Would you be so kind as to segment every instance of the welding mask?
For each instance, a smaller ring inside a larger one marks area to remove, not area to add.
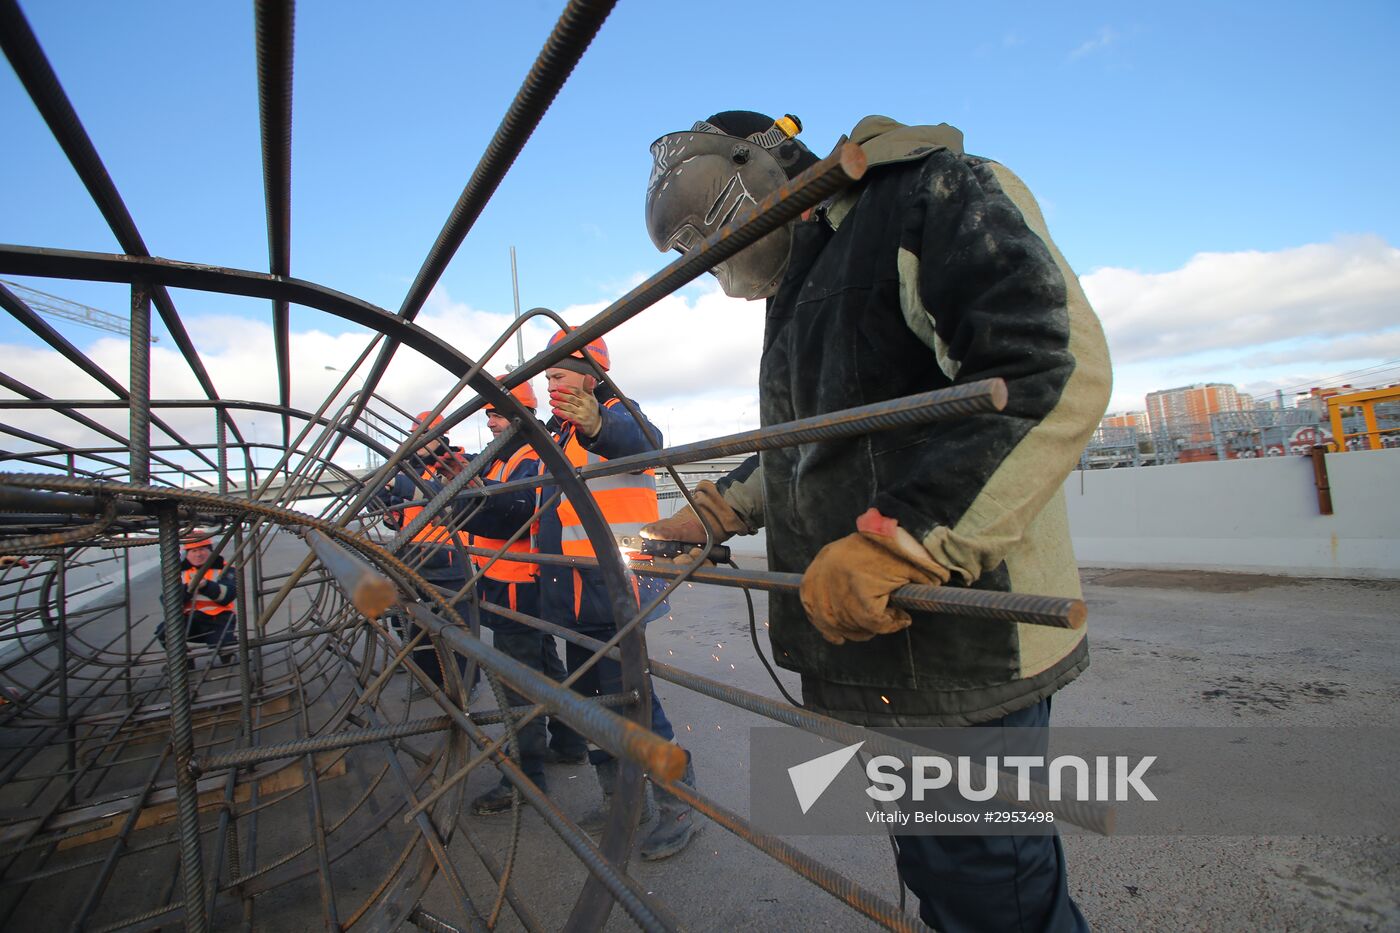
[[[778,189],[816,157],[792,138],[800,131],[800,121],[788,114],[764,130],[745,137],[734,136],[706,121],[698,121],[690,131],[665,135],[652,143],[653,167],[648,185],[646,208],[647,231],[658,250],[687,253]],[[791,242],[791,223],[773,232],[711,269],[728,296],[753,300],[774,294],[787,265]]]

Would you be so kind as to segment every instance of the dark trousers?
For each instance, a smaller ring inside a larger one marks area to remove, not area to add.
[[[236,615],[231,612],[214,615],[198,612],[191,612],[187,617],[187,643],[194,642],[217,648],[221,648],[235,641],[237,637]],[[156,636],[159,642],[164,646],[165,624],[162,620],[157,627]]]
[[[440,653],[436,649],[430,636],[410,617],[402,619],[400,632],[406,643],[422,633],[422,637],[408,658],[439,688],[446,689],[441,656],[446,656],[456,665],[459,675],[464,672],[467,663],[465,658],[445,646]],[[431,579],[429,581],[449,600],[465,586],[465,578]],[[465,618],[466,597],[451,605]],[[430,603],[429,610],[434,609]]]
[[[896,836],[898,872],[909,889],[919,898],[921,918],[933,928],[948,933],[971,931],[1016,931],[1020,933],[1060,933],[1064,931],[1089,931],[1086,921],[1068,894],[1066,865],[1059,836],[961,836]],[[988,729],[1049,726],[1050,702],[1048,698],[1031,707],[971,728]],[[988,754],[1001,754],[994,734],[988,736]]]
[[[544,672],[542,641],[544,637],[542,633],[519,626],[515,626],[508,629],[495,631],[492,636],[495,649],[536,671]],[[545,783],[544,774],[544,758],[546,743],[546,729],[544,716],[540,716],[525,725],[517,734],[521,768],[534,783],[543,788]],[[534,706],[524,697],[506,686],[505,691],[507,702],[513,706]]]
[[[587,741],[559,717],[550,716],[547,727],[548,735],[548,745],[565,758],[576,759],[587,751]],[[541,651],[542,668],[544,673],[554,681],[561,682],[567,677],[568,672],[559,654],[555,636],[542,634]]]
[[[605,658],[599,661],[575,683],[573,689],[584,696],[595,696],[620,693],[622,689],[620,664],[616,661]],[[654,689],[651,689],[651,730],[663,739],[674,740],[674,730],[663,709]],[[569,642],[566,646],[566,656],[569,672],[575,672],[594,652]],[[590,752],[590,759],[596,765],[613,757],[609,752],[599,750]],[[590,631],[584,633],[600,640],[610,637],[612,633]]]

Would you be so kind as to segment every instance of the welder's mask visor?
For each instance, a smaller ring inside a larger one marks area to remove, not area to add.
[[[658,250],[688,253],[786,183],[788,178],[773,156],[758,143],[717,133],[691,131],[663,136],[651,145],[654,162],[647,193],[646,218],[648,233]],[[748,299],[764,298],[774,293],[786,267],[791,245],[790,225],[783,226],[711,269],[727,295]]]

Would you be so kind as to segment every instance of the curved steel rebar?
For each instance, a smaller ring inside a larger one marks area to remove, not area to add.
[[[254,32],[268,251],[268,273],[153,258],[16,1],[0,0],[0,46],[117,239],[122,255],[0,244],[0,272],[130,285],[132,328],[127,379],[113,377],[1,286],[0,305],[111,399],[56,398],[0,371],[8,443],[0,462],[29,472],[0,474],[0,551],[27,561],[0,569],[0,925],[86,929],[253,928],[265,922],[269,902],[294,903],[332,928],[495,928],[514,914],[524,928],[600,929],[616,903],[643,929],[680,929],[682,921],[628,869],[638,816],[649,779],[863,915],[894,930],[919,926],[869,890],[784,842],[753,830],[735,811],[677,782],[687,754],[649,731],[652,673],[699,697],[846,742],[870,733],[649,657],[641,621],[660,596],[643,605],[633,588],[634,574],[699,585],[791,591],[800,575],[625,564],[587,483],[601,477],[798,444],[831,442],[1000,410],[1007,396],[1001,382],[975,383],[574,469],[545,428],[508,392],[863,176],[861,149],[845,145],[499,381],[485,367],[515,331],[544,308],[517,319],[475,359],[413,319],[608,15],[612,0],[569,0],[395,313],[290,274],[293,4],[258,0]],[[616,632],[604,641],[482,598],[474,588],[562,495],[576,509],[597,558],[530,556],[537,564],[599,571]],[[173,287],[270,301],[277,383],[275,402],[222,400],[170,296]],[[539,716],[558,717],[621,759],[621,776],[602,837],[591,840],[520,766],[519,732]],[[290,305],[363,326],[372,334],[356,363],[318,405],[293,406]],[[1082,602],[957,588],[908,587],[893,596],[898,605],[1007,623],[1082,626]],[[208,533],[237,590],[232,641],[188,626],[184,605],[200,579],[182,580],[181,537]],[[512,419],[513,428],[440,487],[419,478],[412,452],[489,404]],[[560,684],[482,641],[483,612],[556,636],[588,655]],[[407,347],[456,385],[429,406],[444,424],[411,426],[408,413],[424,406],[376,391],[391,361]],[[466,527],[488,497],[548,483],[559,490],[495,549],[474,547]],[[150,307],[154,306],[206,398],[150,399]],[[508,832],[499,834],[465,814],[466,783],[490,762],[520,791]],[[419,519],[391,533],[376,493],[399,471],[423,489]],[[519,442],[533,448],[544,468],[537,480],[478,484],[495,454]],[[423,561],[440,548],[471,565],[465,589],[448,594],[425,578]],[[586,697],[570,689],[589,667],[606,659],[621,667],[620,692]],[[280,442],[244,438],[234,413],[270,413],[281,423]],[[118,873],[138,864],[166,882],[116,896]],[[480,668],[497,704],[474,707],[467,680]],[[430,547],[408,547],[430,523],[445,533]],[[1103,812],[1059,808],[1102,831]],[[543,890],[527,869],[545,861],[555,866]],[[365,469],[351,468],[341,450],[363,445]],[[524,806],[541,816],[548,833],[521,821]],[[36,428],[34,412],[59,416]],[[506,703],[507,685],[525,705]]]

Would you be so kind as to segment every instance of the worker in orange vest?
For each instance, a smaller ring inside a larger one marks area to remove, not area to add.
[[[576,467],[660,448],[663,436],[631,402],[638,417],[596,375],[610,369],[610,354],[601,337],[546,370],[552,417],[548,425],[569,461]],[[541,566],[541,617],[603,641],[611,637],[625,620],[616,620],[600,570]],[[615,535],[636,535],[642,526],[658,519],[658,505],[653,470],[590,479],[587,487]],[[691,808],[683,801],[658,789],[655,793],[659,811],[659,821],[642,842],[641,855],[646,860],[664,859],[684,849],[696,831]],[[536,541],[540,553],[590,557],[596,554],[574,507],[567,498],[541,516]],[[616,694],[622,689],[620,664],[604,658],[575,683],[574,689],[585,695]],[[579,823],[587,830],[600,827],[618,776],[618,763],[606,750],[595,750],[590,753],[605,800],[603,810]],[[653,689],[651,714],[652,732],[672,741],[675,733]],[[638,610],[664,586],[656,578],[631,577]],[[577,670],[593,652],[570,643],[565,650],[570,672]],[[688,756],[682,783],[694,787],[696,774]],[[664,601],[649,614],[649,620],[665,615],[668,610]],[[550,347],[558,343],[567,333],[561,330],[551,338]],[[554,489],[545,486],[541,501],[548,501]],[[650,817],[651,807],[644,808],[643,823]]]
[[[236,618],[234,604],[237,594],[237,580],[222,556],[213,556],[211,536],[200,534],[182,541],[181,581],[184,587],[183,608],[186,620],[187,640],[210,646],[218,650],[219,661],[228,661],[231,653],[224,649],[236,638]],[[164,645],[165,625],[163,621],[157,626],[156,638]]]
[[[481,602],[531,616],[539,615],[538,564],[510,557],[535,553],[533,516],[538,504],[538,487],[530,487],[514,493],[483,497],[464,523],[473,547],[502,553],[499,558],[474,553],[471,560],[482,575],[477,585]],[[541,717],[526,725],[518,735],[521,768],[539,788],[547,790],[544,769],[546,761],[581,764],[588,760],[585,740],[556,717]],[[491,630],[494,646],[508,656],[559,681],[565,675],[553,639],[536,628],[483,606],[480,623]],[[483,482],[489,484],[536,477],[541,469],[537,452],[522,438],[515,438],[483,472]],[[512,805],[511,784],[504,777],[495,788],[477,797],[472,804],[473,813],[488,814],[508,810]],[[487,425],[493,437],[499,437],[512,423],[508,413],[486,405]],[[539,403],[530,382],[521,383],[510,392],[533,417]],[[509,690],[506,699],[513,705],[527,705],[527,699]],[[518,538],[515,533],[529,521],[529,530]],[[546,731],[554,737],[547,744]]]
[[[407,528],[423,510],[422,503],[436,495],[445,483],[460,471],[465,461],[459,449],[452,447],[446,434],[430,434],[403,463],[394,477],[378,496],[379,505],[386,509],[384,521],[391,529]],[[457,546],[466,542],[437,517],[424,526],[404,548],[403,557],[425,580],[450,599],[465,591],[468,561]],[[439,653],[425,634],[410,657],[433,683],[440,687],[445,685]],[[410,620],[403,624],[404,639],[415,638],[420,628]],[[412,426],[416,429],[429,420],[433,412],[425,410],[414,417]],[[444,420],[440,415],[430,420],[430,430],[439,428]],[[455,657],[459,671],[464,669],[466,660],[443,648]]]

